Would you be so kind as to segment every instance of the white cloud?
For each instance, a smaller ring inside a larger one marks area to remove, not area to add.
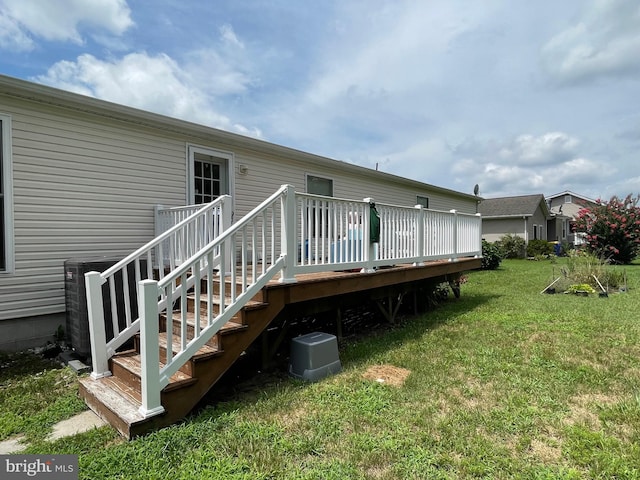
[[[563,83],[579,82],[605,76],[637,73],[640,67],[640,4],[635,0],[592,0],[580,21],[572,25],[549,40],[542,50],[542,60],[547,70],[553,78]]]
[[[388,3],[383,7],[375,10],[365,7],[366,14],[362,15],[363,9],[359,2],[348,2],[343,7],[349,23],[343,22],[337,31],[334,40],[326,45],[327,54],[318,76],[307,92],[308,97],[312,102],[320,105],[335,101],[340,102],[342,98],[350,95],[355,91],[366,94],[371,93],[409,91],[421,88],[440,79],[442,73],[428,67],[429,59],[446,51],[450,41],[457,35],[462,27],[448,24],[449,20],[458,16],[451,13],[457,8],[448,2],[435,5],[429,2],[408,4],[404,2]],[[439,19],[445,19],[445,24],[440,23]]]
[[[162,54],[154,56],[143,53],[133,53],[113,61],[104,61],[87,54],[79,56],[76,62],[62,61],[52,66],[45,75],[36,78],[39,82],[67,90],[134,107],[219,128],[257,137],[261,136],[260,130],[234,123],[226,116],[217,112],[212,98],[190,84],[190,76],[170,57]]]
[[[499,156],[506,161],[512,161],[523,166],[527,165],[536,166],[556,164],[566,160],[572,157],[578,144],[578,140],[562,132],[550,132],[537,137],[529,134],[521,135],[516,138],[506,146],[499,151]]]
[[[26,38],[35,37],[50,41],[72,42],[78,44],[83,44],[82,35],[79,30],[82,25],[117,36],[122,34],[134,24],[131,18],[131,12],[125,0],[0,0],[0,23]]]
[[[192,51],[185,53],[184,71],[189,74],[192,85],[211,96],[232,95],[239,95],[247,92],[252,82],[250,74],[252,67],[252,61],[242,42],[236,34],[231,25],[227,24],[220,27],[220,35],[218,44],[207,45]]]
[[[244,44],[239,40],[233,28],[230,24],[225,24],[220,28],[220,32],[222,40],[226,43],[235,47],[244,48]]]
[[[490,197],[519,194],[546,193],[567,190],[567,185],[572,185],[571,189],[579,190],[581,186],[593,185],[594,179],[603,180],[615,174],[616,169],[601,162],[579,156],[578,152],[579,140],[563,132],[550,132],[538,136],[526,134],[502,141],[467,141],[452,152],[460,159],[454,161],[451,171],[456,178],[456,184],[467,185],[473,181],[480,184],[483,195]]]
[[[35,43],[33,41],[20,27],[16,21],[12,18],[2,9],[2,5],[0,3],[0,48],[16,51],[30,51],[35,47]]]

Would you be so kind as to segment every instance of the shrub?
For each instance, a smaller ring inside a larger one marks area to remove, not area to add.
[[[482,239],[482,269],[487,270],[493,270],[497,269],[500,265],[502,258],[502,253],[500,248],[497,244],[488,242]]]
[[[616,263],[629,264],[640,253],[640,207],[637,206],[640,198],[629,195],[622,200],[615,196],[607,202],[598,201],[596,206],[583,209],[579,212],[575,222],[575,231],[586,233],[585,240],[590,250],[600,257],[606,258]]]
[[[534,240],[530,240],[527,246],[527,255],[536,257],[543,256],[551,255],[553,252],[553,244],[541,239],[536,239]]]
[[[502,237],[499,241],[499,245],[503,255],[503,258],[524,258],[525,254],[525,247],[526,245],[525,240],[517,235],[507,234]]]

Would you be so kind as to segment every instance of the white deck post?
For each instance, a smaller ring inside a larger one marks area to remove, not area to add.
[[[450,260],[454,262],[458,261],[458,215],[456,209],[449,210],[453,215],[453,254]]]
[[[91,346],[91,352],[93,369],[91,375],[94,380],[112,375],[108,368],[108,360],[107,356],[105,322],[103,307],[103,303],[102,286],[105,282],[99,272],[92,271],[85,274],[85,281],[89,327]]]
[[[414,228],[415,234],[415,244],[420,261],[413,264],[415,266],[424,266],[424,244],[425,240],[424,221],[424,210],[422,205],[415,205],[414,208],[418,210],[418,214],[416,216],[416,224]]]
[[[363,253],[365,266],[361,270],[362,273],[371,273],[375,272],[373,262],[375,259],[375,244],[370,242],[371,234],[371,224],[370,220],[371,210],[370,204],[374,203],[374,199],[370,197],[362,199],[365,203],[364,207],[362,237],[361,242]]]
[[[140,310],[140,331],[141,383],[142,403],[138,412],[146,418],[162,413],[164,409],[161,404],[160,374],[159,369],[159,340],[158,281],[147,279],[139,282],[139,297],[138,302]]]
[[[225,195],[223,201],[221,208],[222,210],[222,217],[221,230],[218,234],[222,234],[230,228],[232,223],[232,201],[231,196]],[[224,251],[225,265],[220,266],[225,275],[230,275],[233,267],[232,264],[232,242],[226,241],[224,243]]]
[[[162,223],[160,212],[164,209],[163,205],[156,205],[154,208],[154,227],[155,237],[159,236],[166,231],[165,227]]]
[[[295,191],[293,185],[286,185],[286,189],[282,198],[281,209],[281,256],[285,256],[285,262],[280,279],[280,283],[295,283],[296,279],[293,273],[296,257],[296,247],[295,243],[296,235],[296,214]]]
[[[477,249],[477,254],[474,256],[477,258],[482,257],[482,223],[481,214],[476,212],[475,216],[477,217],[477,221],[476,226],[477,224],[478,233],[477,242],[478,240]]]

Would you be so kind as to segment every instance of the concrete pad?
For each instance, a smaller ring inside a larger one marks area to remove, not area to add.
[[[60,422],[53,427],[53,432],[48,438],[49,441],[85,432],[106,425],[106,423],[92,411],[88,410],[66,420]]]
[[[22,436],[17,437],[11,438],[0,442],[0,454],[10,454],[18,452],[22,450],[28,446],[21,441],[25,438]]]
[[[68,366],[74,370],[75,372],[79,374],[88,372],[90,369],[90,367],[79,360],[71,360],[68,362]]]

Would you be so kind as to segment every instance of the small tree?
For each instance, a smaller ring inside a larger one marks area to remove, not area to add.
[[[575,231],[586,233],[585,240],[589,250],[601,257],[617,263],[628,264],[635,258],[640,250],[640,208],[638,204],[640,198],[629,195],[622,200],[614,196],[607,202],[597,201],[597,205],[583,209],[579,212],[575,222]]]

